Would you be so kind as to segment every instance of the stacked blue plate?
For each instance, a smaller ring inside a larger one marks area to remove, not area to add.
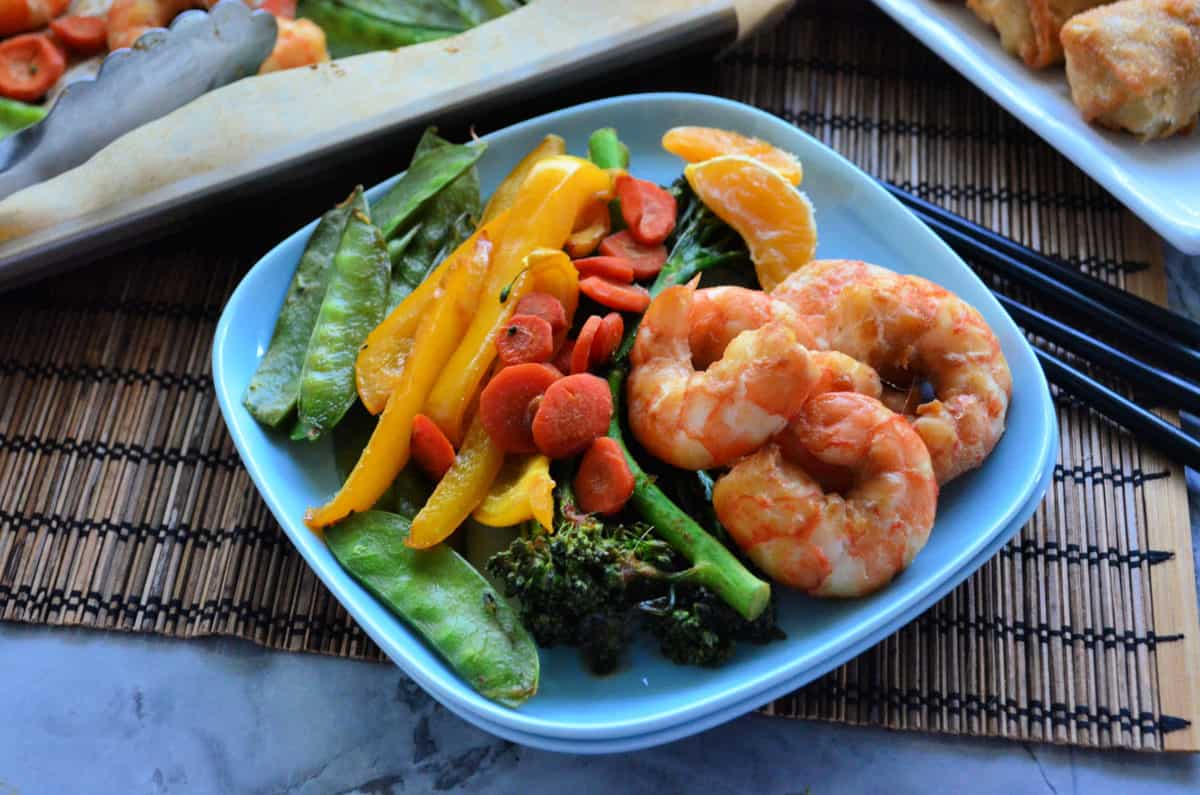
[[[790,592],[781,594],[778,620],[788,639],[759,647],[743,645],[730,663],[717,670],[674,666],[647,645],[638,645],[619,671],[602,679],[588,674],[572,649],[543,649],[540,693],[516,710],[483,699],[462,682],[423,642],[348,576],[301,520],[306,507],[322,503],[339,485],[329,447],[296,445],[256,425],[239,400],[270,339],[276,313],[314,222],[279,244],[249,272],[228,303],[218,327],[214,350],[214,377],[223,414],[247,469],[273,513],[312,568],[372,638],[410,676],[456,714],[490,732],[530,746],[580,753],[603,753],[647,747],[677,739],[731,719],[805,684],[873,645],[913,619],[990,558],[1030,518],[1049,484],[1057,454],[1057,423],[1045,378],[1024,336],[972,271],[939,239],[854,165],[786,122],[739,103],[698,95],[648,94],[598,101],[533,119],[487,136],[489,150],[479,164],[485,196],[546,133],[564,136],[570,150],[583,155],[588,134],[597,127],[614,126],[631,150],[631,171],[665,185],[679,176],[682,164],[659,145],[662,134],[674,125],[713,125],[761,138],[797,155],[805,169],[803,188],[817,209],[820,257],[860,259],[929,278],[975,305],[997,334],[1012,371],[1015,386],[1005,435],[983,467],[952,482],[940,495],[937,521],[926,548],[893,584],[869,598],[846,601],[815,600]],[[372,200],[387,190],[390,181],[367,192]]]

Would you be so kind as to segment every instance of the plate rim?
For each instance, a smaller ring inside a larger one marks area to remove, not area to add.
[[[315,218],[271,249],[243,277],[224,308],[215,333],[212,360],[214,382],[222,415],[251,479],[279,523],[312,570],[382,650],[417,683],[444,704],[455,703],[461,716],[511,731],[567,740],[617,739],[652,733],[698,720],[741,703],[784,682],[791,682],[796,672],[778,668],[720,694],[666,709],[652,716],[584,724],[573,724],[533,717],[489,701],[474,693],[461,693],[446,684],[442,677],[421,667],[358,602],[366,592],[343,571],[333,572],[312,557],[312,547],[321,541],[282,509],[282,500],[248,447],[240,426],[253,420],[241,405],[241,395],[225,376],[225,350],[237,345],[230,332],[236,308],[245,303],[254,272],[296,237],[307,234],[316,224]],[[616,96],[580,104],[535,117],[483,136],[486,141],[496,136],[554,124],[558,119],[581,112],[600,110],[627,103],[685,102],[699,109],[721,107],[770,126],[779,125],[825,151],[857,176],[859,182],[878,200],[898,211],[894,219],[906,227],[900,231],[924,238],[970,273],[965,263],[908,210],[854,164],[801,129],[760,109],[733,100],[682,92],[656,92]],[[1029,501],[1045,493],[1038,487],[1047,465],[1052,468],[1057,440],[1057,427],[1045,377],[1025,338],[1018,334],[1022,352],[1032,360],[1036,383],[1026,386],[1030,394],[1042,395],[1043,421],[1049,413],[1048,431],[1040,440],[1023,498],[993,520],[993,530],[980,536],[964,566],[973,564],[975,554],[1005,532]],[[927,606],[950,590],[961,567],[940,578],[931,578],[905,600],[882,605],[839,645],[839,651],[860,643],[865,647],[902,625],[903,616],[917,604]],[[371,188],[376,191],[393,182],[394,177]],[[422,643],[408,628],[409,640]]]
[[[1137,174],[1130,171],[1128,164],[1111,158],[1099,145],[1104,139],[1101,133],[1089,125],[1086,134],[1065,124],[1022,92],[1020,83],[1015,83],[982,58],[972,56],[967,46],[978,39],[975,33],[958,29],[954,21],[945,17],[950,12],[934,13],[920,0],[872,0],[874,4],[944,61],[1102,187],[1126,208],[1179,250],[1191,255],[1200,254],[1200,206],[1179,209],[1195,218],[1190,224],[1183,216],[1172,213],[1166,203],[1145,192],[1136,191]],[[1132,134],[1112,133],[1127,136],[1132,143],[1143,146]],[[1015,56],[1007,56],[1022,66]]]

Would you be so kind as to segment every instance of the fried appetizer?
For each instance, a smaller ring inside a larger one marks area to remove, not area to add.
[[[1059,39],[1059,33],[1064,23],[1076,13],[1104,4],[1108,0],[967,0],[967,5],[985,22],[996,28],[1005,50],[1020,57],[1030,67],[1039,68],[1062,62],[1063,54]]]
[[[1145,140],[1164,137],[1192,128],[1200,111],[1200,0],[1125,0],[1075,16],[1063,28],[1061,37],[1067,60],[1067,74],[1073,98],[1085,119],[1111,128],[1128,130]]]

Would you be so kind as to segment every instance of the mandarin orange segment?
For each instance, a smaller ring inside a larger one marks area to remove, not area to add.
[[[776,170],[793,185],[798,185],[802,182],[803,170],[801,164],[792,154],[780,149],[765,141],[731,131],[708,127],[694,126],[681,126],[668,130],[661,142],[664,149],[690,163],[696,163],[720,156],[738,154],[754,158]]]
[[[739,233],[747,244],[762,289],[770,292],[789,275],[812,260],[817,247],[817,232],[812,205],[808,199],[775,170],[750,157],[742,155],[726,155],[686,166],[684,173],[687,181],[704,204]]]

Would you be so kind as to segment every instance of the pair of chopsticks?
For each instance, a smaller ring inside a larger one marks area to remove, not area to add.
[[[883,181],[882,186],[905,205],[959,254],[1043,299],[1080,313],[1121,347],[1100,340],[998,292],[993,293],[1018,326],[1127,381],[1154,398],[1154,405],[1200,414],[1200,324],[1054,260]],[[1052,353],[1034,347],[1047,378],[1105,416],[1155,446],[1172,459],[1194,469],[1200,469],[1200,440],[1108,387]]]

